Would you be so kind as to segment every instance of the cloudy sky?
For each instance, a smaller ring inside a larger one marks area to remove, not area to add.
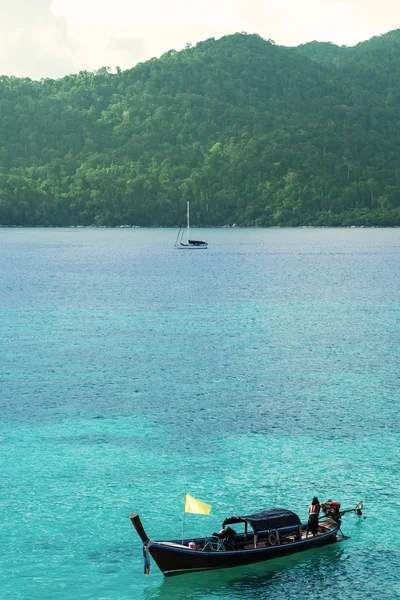
[[[186,44],[239,31],[259,34],[263,37],[273,39],[277,44],[294,45],[313,40],[330,41],[339,44],[353,45],[358,42],[400,27],[400,0],[4,0],[0,0],[0,74],[34,77],[58,77],[84,69],[93,70],[103,66],[129,68],[139,62],[160,54],[172,48],[179,50]]]

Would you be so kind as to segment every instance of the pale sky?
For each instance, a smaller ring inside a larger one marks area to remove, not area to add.
[[[31,77],[37,79],[44,77],[59,77],[82,70],[94,70],[103,66],[129,68],[140,62],[172,49],[180,50],[186,44],[241,31],[256,33],[279,44],[291,46],[315,40],[351,45],[400,27],[400,0],[0,0],[0,74]]]

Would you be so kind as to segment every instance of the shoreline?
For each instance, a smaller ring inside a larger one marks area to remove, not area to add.
[[[256,226],[223,225],[219,226],[195,226],[190,229],[274,229],[400,229],[400,225],[360,225],[342,226],[320,225],[294,226],[285,225],[279,226]],[[144,226],[132,225],[101,226],[91,225],[22,225],[0,225],[0,229],[73,229],[159,229],[181,229],[181,226],[156,226],[148,225]]]

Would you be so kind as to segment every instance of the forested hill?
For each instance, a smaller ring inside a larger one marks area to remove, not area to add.
[[[202,42],[180,52],[172,51],[114,75],[105,68],[53,80],[35,81],[2,76],[0,80],[0,225],[109,225],[174,226],[184,222],[185,200],[190,200],[194,223],[205,226],[232,224],[243,225],[400,225],[400,29],[350,48],[315,42],[294,48],[280,47],[255,35],[237,34]]]

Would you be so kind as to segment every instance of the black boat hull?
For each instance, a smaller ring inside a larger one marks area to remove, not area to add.
[[[182,547],[169,547],[160,542],[151,542],[148,549],[149,553],[165,576],[172,576],[196,571],[229,568],[248,565],[283,557],[296,553],[329,544],[335,541],[339,529],[339,525],[324,534],[290,543],[263,548],[256,548],[249,550],[240,550],[220,552],[207,552],[190,550]]]

